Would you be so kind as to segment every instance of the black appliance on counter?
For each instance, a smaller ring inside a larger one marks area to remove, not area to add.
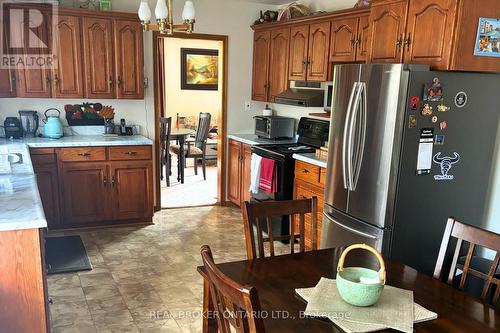
[[[21,123],[19,119],[20,118],[12,117],[7,117],[4,122],[4,128],[5,136],[6,138],[10,138],[17,139],[22,138],[23,134],[23,131]]]
[[[270,194],[261,190],[257,193],[252,195],[251,201],[282,200],[291,200],[293,196],[293,186],[295,170],[295,161],[292,156],[295,153],[315,153],[316,149],[322,146],[328,139],[330,121],[303,117],[299,121],[297,132],[298,138],[296,143],[290,144],[281,144],[277,143],[273,144],[256,145],[252,146],[252,152],[262,157],[274,160],[277,168],[277,175],[278,179],[276,192]],[[281,220],[273,221],[273,230],[275,234],[287,235],[289,232],[289,218],[283,216]]]

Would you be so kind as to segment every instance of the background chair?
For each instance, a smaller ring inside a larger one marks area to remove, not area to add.
[[[170,144],[171,127],[172,119],[171,117],[166,118],[162,117],[160,119],[160,177],[162,181],[164,178],[164,167],[166,174],[166,180],[167,186],[170,186],[171,165]]]
[[[197,168],[197,162],[200,158],[202,161],[202,167],[204,180],[206,180],[206,160],[205,156],[206,152],[206,147],[208,135],[210,129],[211,115],[210,113],[200,113],[198,125],[195,136],[194,141],[188,141],[185,150],[185,158],[194,158],[194,167],[195,175],[198,175]],[[179,157],[177,158],[183,158],[179,155],[180,153],[180,148],[178,145],[174,145],[169,149]]]
[[[221,333],[231,333],[231,325],[238,333],[264,333],[264,327],[262,317],[258,315],[261,309],[257,291],[254,287],[241,285],[223,274],[216,266],[209,246],[205,245],[201,248],[201,253],[203,264],[208,281],[218,327]]]
[[[270,256],[274,256],[275,252],[274,241],[290,241],[290,253],[294,253],[295,249],[295,241],[299,239],[299,252],[306,252],[305,243],[306,223],[305,214],[310,214],[310,230],[312,242],[311,246],[312,250],[317,250],[317,198],[313,197],[308,199],[277,201],[254,202],[256,203],[245,202],[243,208],[243,213],[246,243],[247,255],[248,259],[252,259],[257,257],[261,258],[265,257],[264,247],[264,243],[269,243],[269,248]],[[272,218],[280,218],[283,216],[289,216],[291,222],[289,235],[274,235],[272,225]],[[264,223],[267,228],[267,237],[264,237]],[[254,229],[256,229],[257,237],[257,242],[255,242],[255,235]],[[295,229],[296,221],[299,231]]]
[[[472,226],[458,221],[450,217],[447,222],[434,272],[434,277],[440,280],[442,276],[444,263],[450,240],[452,237],[458,239],[456,244],[450,269],[447,280],[447,284],[453,284],[457,269],[463,270],[457,287],[462,291],[464,288],[466,279],[469,274],[484,280],[484,283],[480,297],[483,301],[487,301],[490,287],[495,286],[491,304],[498,306],[500,294],[500,279],[495,275],[497,271],[500,259],[500,235],[495,233]],[[493,260],[489,268],[486,273],[480,271],[471,267],[474,258],[474,251],[477,246],[487,248],[496,252]],[[467,254],[462,263],[460,259],[460,253],[464,241],[469,243]]]

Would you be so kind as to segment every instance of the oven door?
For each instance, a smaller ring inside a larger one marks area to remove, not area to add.
[[[255,126],[255,134],[260,137],[266,138],[270,138],[270,127],[271,129],[270,123],[270,119],[269,119],[265,117],[256,116],[255,118],[254,116]]]

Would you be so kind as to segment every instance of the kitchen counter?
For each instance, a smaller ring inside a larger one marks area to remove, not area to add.
[[[34,172],[30,157],[29,148],[51,148],[93,146],[117,146],[140,145],[152,145],[154,141],[142,136],[128,136],[106,137],[102,135],[83,135],[79,136],[67,136],[60,139],[36,138],[27,138],[16,140],[0,139],[0,231],[17,230],[48,227],[46,222]],[[7,156],[15,154],[14,158],[20,159],[18,164],[11,164]]]
[[[268,139],[260,138],[254,134],[229,134],[227,139],[232,139],[245,144],[252,145],[276,144],[289,144],[296,143],[296,139],[295,138],[291,139],[282,139],[272,140]]]
[[[291,156],[295,159],[298,160],[318,166],[322,168],[326,168],[327,166],[327,162],[326,158],[323,158],[319,157],[314,153],[296,153]]]

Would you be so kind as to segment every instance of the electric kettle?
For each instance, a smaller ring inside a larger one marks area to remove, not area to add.
[[[45,119],[42,121],[45,123],[44,128],[44,136],[50,138],[54,139],[58,139],[62,137],[63,135],[63,128],[62,124],[60,120],[60,111],[54,108],[50,108],[45,111],[44,116],[45,114]],[[53,111],[57,111],[58,115],[57,116],[53,115],[46,114]]]

